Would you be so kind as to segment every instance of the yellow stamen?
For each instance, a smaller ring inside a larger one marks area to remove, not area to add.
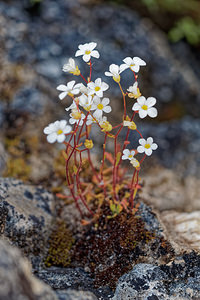
[[[81,112],[75,111],[73,111],[72,114],[71,114],[73,118],[77,120],[81,119]]]
[[[80,75],[80,71],[78,67],[77,65],[75,70],[70,72],[71,73],[74,75],[79,76]]]
[[[112,130],[112,126],[108,121],[104,121],[101,125],[102,130],[103,132],[107,132]]]
[[[86,139],[84,144],[87,149],[89,149],[93,148],[93,141],[88,139]]]
[[[148,108],[148,106],[147,105],[143,105],[142,108],[143,110],[147,110]]]
[[[101,110],[104,108],[103,104],[99,103],[97,106],[98,109]]]
[[[90,50],[86,50],[85,53],[87,55],[88,55],[92,52]]]
[[[116,76],[113,76],[113,80],[117,82],[118,84],[120,81],[120,75]]]
[[[63,132],[60,128],[57,132],[58,135],[62,134]]]
[[[95,89],[96,92],[100,90],[101,88],[98,86],[96,86]]]
[[[131,158],[134,156],[130,154],[128,157]]]
[[[144,147],[147,149],[149,149],[151,147],[150,144],[146,144]]]

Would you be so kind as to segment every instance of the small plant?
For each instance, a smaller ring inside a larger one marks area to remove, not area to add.
[[[71,73],[81,79],[84,83],[76,83],[75,80],[68,82],[67,85],[61,84],[56,89],[60,91],[59,98],[61,100],[68,96],[72,101],[71,105],[65,109],[70,112],[69,125],[66,120],[57,121],[48,125],[44,130],[49,143],[59,142],[65,144],[65,150],[62,152],[65,159],[66,178],[68,186],[77,208],[83,217],[83,205],[94,218],[98,218],[101,211],[105,206],[110,208],[111,214],[107,218],[112,218],[118,215],[122,210],[135,212],[134,205],[134,200],[137,192],[140,187],[139,182],[139,173],[143,162],[146,157],[151,155],[153,150],[157,150],[157,144],[153,142],[153,137],[144,138],[134,122],[134,117],[138,114],[142,119],[148,116],[153,118],[157,116],[157,110],[153,107],[157,100],[153,97],[146,98],[141,95],[138,85],[137,76],[141,66],[147,65],[144,61],[138,57],[133,58],[129,57],[125,58],[122,65],[111,64],[105,75],[112,78],[118,86],[122,94],[123,103],[124,109],[121,123],[114,127],[104,114],[108,114],[112,111],[109,98],[105,98],[104,94],[110,86],[99,78],[92,81],[92,59],[101,57],[96,49],[97,44],[93,42],[78,46],[79,50],[75,54],[76,57],[81,56],[89,68],[88,72],[89,76],[85,78],[76,64],[74,59],[70,58],[67,64],[63,65],[63,71]],[[91,130],[93,126],[98,126],[100,133],[104,135],[104,139],[101,163],[99,168],[94,166],[91,153],[94,143],[90,136]],[[127,70],[132,72],[134,83],[125,91],[121,85],[121,73]],[[139,138],[139,144],[137,149],[128,149],[130,131],[135,131]],[[133,171],[132,179],[129,181],[126,176],[126,170],[122,165],[123,160],[128,160]],[[131,118],[127,113],[127,101],[133,101],[132,111],[133,111]],[[114,148],[113,153],[107,151],[107,145],[108,139],[112,139]],[[123,142],[118,142],[120,133],[123,129],[126,130]],[[143,154],[140,159],[135,156]],[[87,224],[88,221],[83,220],[83,224]]]

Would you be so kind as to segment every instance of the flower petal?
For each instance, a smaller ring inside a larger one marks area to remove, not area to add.
[[[99,58],[100,56],[99,52],[95,50],[91,52],[91,56],[96,57],[94,58]]]
[[[158,147],[159,146],[155,143],[154,142],[151,146],[152,151],[153,150],[156,150]]]
[[[129,66],[132,64],[133,64],[133,59],[131,57],[127,57],[124,59],[123,60],[125,63],[126,64]]]
[[[67,123],[67,121],[65,120],[61,120],[59,124],[60,128],[61,129],[65,128],[65,127]]]
[[[109,72],[105,72],[105,75],[110,77],[114,75],[113,74]]]
[[[109,87],[109,85],[107,83],[103,82],[102,81],[101,87],[103,91],[106,91]]]
[[[63,134],[61,134],[57,136],[57,141],[60,143],[64,142],[65,138],[65,135]]]
[[[127,156],[130,154],[130,150],[129,149],[125,149],[124,151],[123,149],[123,154]]]
[[[91,56],[87,54],[85,54],[83,55],[83,59],[85,62],[89,62],[89,61],[91,57]]]
[[[147,115],[147,110],[140,109],[139,112],[139,117],[142,119],[146,117]]]
[[[146,62],[140,58],[138,57],[134,57],[133,59],[133,63],[140,66],[145,66],[146,64]]]
[[[142,146],[138,146],[137,149],[138,152],[141,153],[145,152],[145,148]]]
[[[67,125],[64,129],[63,131],[65,135],[66,134],[67,134],[71,132],[72,128],[71,126]]]
[[[146,100],[147,99],[143,96],[142,96],[138,98],[137,101],[141,107],[142,106],[145,104]]]
[[[75,80],[73,80],[67,83],[67,87],[68,89],[72,89],[75,83]]]
[[[60,100],[62,100],[67,96],[68,92],[64,92],[60,93],[58,97],[59,97]]]
[[[90,42],[88,45],[88,48],[92,51],[97,45],[98,44],[94,42]]]
[[[118,73],[119,71],[119,66],[115,64],[111,64],[109,68],[110,72],[113,74],[114,73]]]
[[[57,134],[55,132],[50,134],[47,136],[47,141],[50,143],[54,143],[55,142],[57,138]]]
[[[135,65],[130,67],[132,71],[137,72],[139,72],[140,66],[139,65]]]
[[[130,67],[126,64],[121,64],[120,67],[120,73],[129,68]]]
[[[139,144],[142,144],[140,145],[145,146],[146,142],[147,141],[143,138],[140,138],[142,139],[139,139]]]
[[[152,137],[148,137],[146,142],[148,142],[146,143],[152,145],[153,141],[153,138]]]
[[[157,117],[158,113],[156,108],[152,107],[150,107],[147,112],[148,112],[148,115],[153,118]]]
[[[141,108],[139,104],[137,103],[135,103],[132,108],[133,111],[137,111]]]
[[[105,106],[103,109],[104,112],[109,113],[113,110],[112,109],[110,106]]]
[[[156,103],[156,98],[152,97],[148,97],[146,101],[146,105],[149,107],[151,107],[155,105]]]
[[[148,157],[149,156],[152,154],[152,149],[150,147],[149,149],[145,149],[145,153]]]
[[[110,101],[109,98],[103,98],[101,103],[104,105],[102,106],[104,106],[108,105]]]
[[[68,91],[68,87],[66,85],[60,84],[62,85],[59,85],[56,89],[60,91]]]

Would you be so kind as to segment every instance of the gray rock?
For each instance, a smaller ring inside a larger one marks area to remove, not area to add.
[[[131,272],[122,276],[119,280],[118,283],[113,300],[151,300],[169,300],[192,299],[196,300],[200,298],[200,286],[199,282],[200,276],[200,256],[194,252],[178,257],[166,265],[157,266],[152,264],[139,264],[134,267]]]
[[[31,260],[34,267],[35,267],[39,264],[44,253],[46,244],[50,230],[53,213],[53,196],[41,187],[35,187],[26,185],[21,181],[9,178],[0,178],[0,219],[1,233],[5,239],[9,239],[12,244],[21,248],[24,254],[28,256]]]
[[[29,262],[24,258],[22,256],[19,250],[15,247],[11,247],[6,241],[0,240],[0,300],[58,300],[58,298],[51,288],[34,277],[31,272],[31,268]]]
[[[52,267],[45,270],[40,270],[40,271],[36,273],[37,277],[42,280],[53,288],[56,289],[60,289],[62,290],[70,288],[73,289],[81,288],[88,289],[88,290],[92,287],[93,283],[93,280],[83,269],[79,268],[62,268]]]
[[[92,293],[87,291],[79,291],[68,289],[69,290],[61,291],[57,291],[56,293],[59,298],[59,300],[97,300],[96,296]]]

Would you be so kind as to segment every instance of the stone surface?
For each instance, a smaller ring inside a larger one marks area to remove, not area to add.
[[[4,238],[9,240],[12,244],[17,246],[22,249],[23,253],[29,257],[34,265],[34,268],[40,261],[40,256],[44,255],[46,244],[50,230],[53,214],[53,196],[41,187],[35,187],[23,184],[21,181],[9,178],[0,178],[0,206],[1,234]]]
[[[200,210],[200,179],[193,176],[185,176],[177,170],[174,170],[157,167],[150,167],[150,169],[145,171],[141,176],[141,182],[143,183],[143,187],[140,194],[151,206],[160,211],[170,210],[174,210],[190,212]]]
[[[12,247],[7,241],[0,240],[0,299],[3,300],[58,300],[58,298],[51,288],[47,285],[35,278],[32,274],[30,265],[28,261],[24,258],[20,252],[16,247]]]
[[[150,264],[139,264],[135,266],[132,271],[124,275],[119,279],[115,294],[112,300],[159,300],[186,300],[192,299],[196,300],[200,298],[200,287],[199,283],[200,275],[200,258],[196,253],[191,253],[175,258],[177,259],[166,265],[162,265],[158,266]]]
[[[97,300],[97,298],[93,293],[86,291],[80,291],[74,290],[68,289],[70,290],[62,291],[57,291],[57,294],[59,298],[59,300]],[[99,297],[98,299],[100,299]]]
[[[173,211],[165,211],[161,213],[161,218],[165,225],[167,229],[168,235],[168,237],[175,248],[178,244],[179,249],[182,249],[182,251],[195,250],[199,252],[200,250],[200,211],[194,211],[190,213],[186,213]]]

